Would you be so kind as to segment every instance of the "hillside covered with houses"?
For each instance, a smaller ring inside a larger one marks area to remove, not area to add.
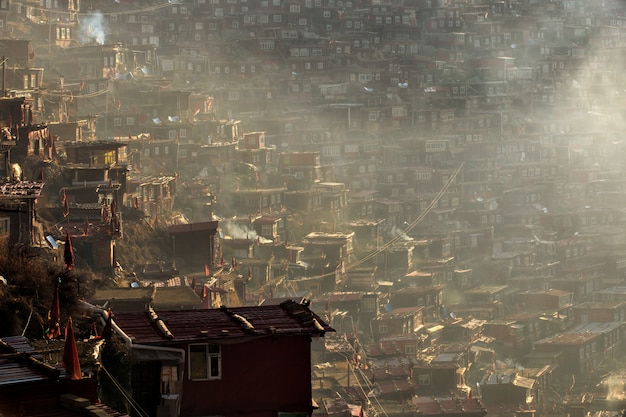
[[[0,0],[0,236],[0,416],[83,415],[182,417],[210,416],[562,417],[613,416],[626,411],[626,143],[622,134],[626,125],[626,3],[618,0],[47,0]]]

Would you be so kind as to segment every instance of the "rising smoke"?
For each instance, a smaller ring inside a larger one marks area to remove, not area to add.
[[[220,227],[222,231],[225,238],[240,239],[253,240],[257,240],[261,243],[272,243],[272,240],[259,236],[255,230],[245,226],[229,220],[220,221]]]
[[[102,14],[98,10],[81,20],[79,28],[79,38],[82,43],[90,43],[94,41],[100,45],[104,44],[106,38],[106,34],[109,29],[107,23]]]

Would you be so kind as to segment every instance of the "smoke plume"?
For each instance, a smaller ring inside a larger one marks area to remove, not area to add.
[[[98,10],[85,18],[84,17],[80,23],[79,30],[79,37],[81,42],[85,43],[89,43],[93,41],[100,45],[104,44],[107,32],[109,29],[107,23],[102,15]]]
[[[257,240],[261,243],[271,243],[272,240],[259,236],[255,230],[240,224],[231,221],[225,220],[227,221],[220,221],[220,226],[222,230],[225,237],[229,237],[233,239],[238,239]]]

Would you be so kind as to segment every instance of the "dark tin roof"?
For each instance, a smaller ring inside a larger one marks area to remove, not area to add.
[[[22,199],[34,199],[40,197],[44,183],[42,182],[21,181],[16,183],[5,183],[0,185],[0,199],[13,199],[17,198]]]
[[[319,317],[309,309],[308,304],[300,304],[292,300],[288,300],[276,305],[251,306],[230,308],[170,311],[127,312],[114,314],[114,321],[121,330],[137,344],[157,344],[165,342],[181,342],[258,337],[270,335],[298,335],[323,336],[325,331],[335,331]]]
[[[0,353],[5,354],[0,360],[0,387],[5,386],[13,386],[26,383],[33,383],[56,380],[59,375],[59,371],[43,363],[29,354],[34,350],[27,339],[20,336],[14,337],[6,337],[0,340]]]

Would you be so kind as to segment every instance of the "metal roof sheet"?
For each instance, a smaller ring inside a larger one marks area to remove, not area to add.
[[[160,311],[156,312],[158,319],[154,321],[149,312],[131,312],[117,313],[114,320],[121,330],[139,344],[154,344],[166,342],[182,342],[262,336],[267,335],[292,335],[299,334],[315,336],[322,336],[325,331],[335,331],[305,305],[289,300],[278,305],[256,306],[229,308],[173,311]],[[160,320],[170,332],[171,337],[164,333],[159,325]]]

